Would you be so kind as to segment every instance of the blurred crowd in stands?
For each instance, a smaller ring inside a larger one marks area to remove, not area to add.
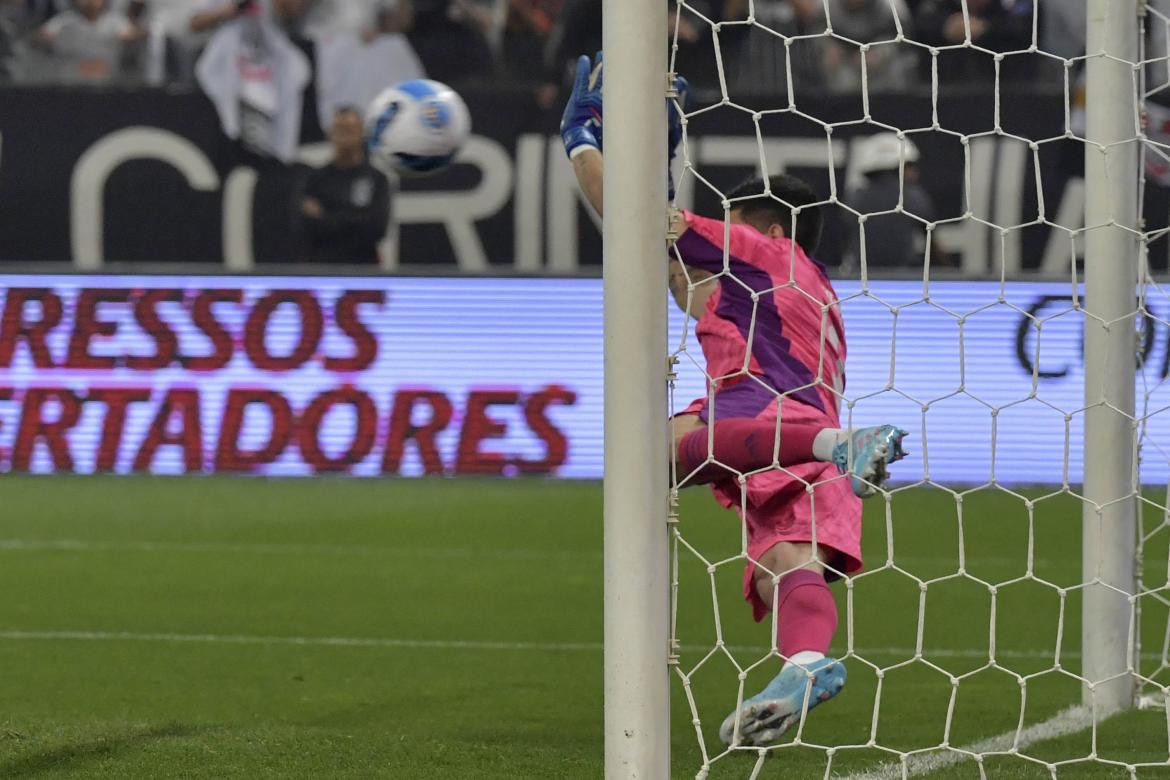
[[[190,82],[198,77],[201,53],[213,49],[216,39],[244,35],[247,46],[277,48],[289,45],[303,53],[319,80],[373,79],[381,84],[422,74],[455,85],[484,80],[529,84],[543,101],[552,104],[574,56],[601,48],[601,0],[0,0],[0,79],[20,83],[141,83],[157,85]],[[901,90],[932,83],[930,47],[956,46],[967,40],[984,49],[1003,52],[1027,49],[1033,40],[1033,0],[753,0],[689,0],[676,23],[673,1],[668,39],[678,41],[678,67],[698,88],[718,86],[712,24],[725,23],[718,35],[727,86],[730,90],[783,92],[790,62],[795,83],[820,90],[855,91],[861,87],[860,44],[892,40],[899,34],[919,43],[881,43],[865,51],[867,88],[877,91]],[[1039,3],[1038,48],[1064,58],[1084,53],[1085,0],[1051,0]],[[992,57],[974,51],[944,49],[936,59],[940,84],[961,84],[995,77]],[[1000,78],[1010,80],[1060,79],[1060,66],[1054,58],[1009,57]],[[244,26],[250,21],[272,34],[258,35]],[[830,19],[835,37],[820,36]]]
[[[364,159],[361,110],[383,87],[425,75],[460,89],[480,84],[530,91],[538,107],[558,114],[577,56],[602,47],[601,0],[0,0],[0,82],[21,85],[198,85],[211,101],[242,165],[296,166],[302,145],[328,140],[333,150],[327,165],[307,173],[290,167],[297,184],[289,187],[306,258],[316,263],[379,262],[379,244],[393,209],[394,187]],[[776,96],[791,88],[800,94],[878,92],[988,90],[991,84],[1063,90],[1066,62],[1085,53],[1086,0],[685,0],[660,0],[671,8],[661,43],[671,43],[676,70],[689,78],[693,93]],[[892,213],[872,219],[866,248],[847,237],[841,261],[848,267],[865,251],[870,266],[916,265],[927,247],[921,220],[934,218],[934,205],[917,177],[918,148],[888,133],[876,135],[860,150],[859,177],[846,198],[867,212],[893,211],[902,201],[918,218]],[[1166,54],[1164,39],[1150,38],[1149,62]],[[928,246],[937,266],[949,264],[937,240]],[[1146,0],[1159,11],[1170,11],[1170,0]],[[987,52],[1014,52],[999,62]]]

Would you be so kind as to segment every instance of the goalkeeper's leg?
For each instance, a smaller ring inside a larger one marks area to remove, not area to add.
[[[674,453],[678,466],[678,476],[689,485],[707,484],[721,480],[736,472],[749,473],[773,466],[786,467],[815,461],[834,462],[842,473],[850,473],[854,492],[861,497],[872,496],[888,477],[887,465],[904,457],[902,441],[907,432],[890,425],[848,430],[817,423],[781,419],[778,427],[775,417],[719,419],[709,429],[697,414],[684,414],[673,418]]]
[[[766,746],[776,743],[784,733],[803,718],[805,713],[836,695],[845,684],[846,672],[841,662],[826,656],[837,626],[837,607],[825,581],[823,562],[831,550],[821,545],[814,558],[812,545],[807,543],[779,542],[759,557],[752,584],[761,604],[776,604],[777,649],[786,660],[779,674],[759,693],[747,699],[723,721],[720,738],[728,745]],[[786,572],[774,586],[770,572]]]

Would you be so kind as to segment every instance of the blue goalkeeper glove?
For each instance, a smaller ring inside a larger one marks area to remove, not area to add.
[[[589,147],[601,151],[602,145],[602,53],[598,52],[594,64],[586,54],[578,58],[574,85],[561,120],[560,131],[566,152],[570,158]]]
[[[689,108],[689,83],[685,77],[676,75],[674,84],[678,97],[674,100],[667,100],[668,126],[668,200],[673,201],[675,197],[675,186],[673,178],[672,164],[683,135],[682,114],[687,112]]]

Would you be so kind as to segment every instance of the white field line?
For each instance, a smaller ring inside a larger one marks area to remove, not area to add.
[[[839,780],[896,780],[924,775],[970,759],[977,754],[1010,754],[1036,743],[1088,730],[1093,724],[1093,716],[1090,707],[1074,706],[1060,711],[1050,719],[1023,729],[1018,733],[1014,730],[968,745],[929,753],[921,753],[908,756],[903,761],[888,764],[876,769],[844,776]],[[1112,715],[1105,715],[1098,718],[1098,724],[1102,723]]]
[[[603,646],[599,643],[536,643],[471,640],[437,640],[394,638],[315,637],[200,634],[116,632],[100,631],[39,631],[1,630],[0,641],[71,641],[94,642],[116,641],[191,644],[286,645],[301,646],[397,648],[495,650],[548,652],[567,651],[600,652]]]
[[[539,559],[569,557],[600,558],[600,552],[588,551],[474,548],[462,547],[436,548],[385,547],[349,545],[315,545],[288,543],[222,543],[134,541],[101,541],[70,539],[44,540],[0,539],[0,552],[128,552],[167,553],[352,556],[372,558],[389,556],[439,558],[461,558],[484,557],[490,558]]]
[[[471,557],[537,559],[568,557],[599,559],[602,554],[594,549],[585,551],[558,549],[553,550],[474,548],[467,547],[427,548],[285,543],[250,543],[141,541],[137,540],[115,541],[72,539],[34,539],[0,538],[0,552],[159,552],[233,554],[356,556],[360,557],[407,556],[442,558],[467,558]],[[967,565],[1016,566],[1024,563],[1021,558],[967,556]],[[921,565],[953,560],[950,556],[932,556],[895,557],[895,562],[901,565]],[[1044,565],[1052,562],[1037,557],[1033,564]],[[875,559],[872,566],[880,566],[885,562]]]
[[[159,633],[145,632],[65,630],[54,631],[13,629],[0,631],[0,641],[116,641],[191,644],[289,645],[298,646],[493,650],[531,652],[601,652],[604,646],[599,642],[514,642],[483,640],[396,638],[328,637]],[[861,657],[876,656],[911,657],[914,652],[911,648],[882,647],[864,649],[858,653]],[[958,649],[927,651],[926,657],[971,658],[986,658],[986,651]],[[1029,651],[1004,651],[996,655],[1003,658],[1051,658],[1051,652]],[[767,647],[730,645],[726,648],[733,653],[757,653],[762,656],[769,652]],[[707,652],[712,646],[684,644],[679,647],[683,652]],[[1069,652],[1061,656],[1079,657],[1079,653]],[[1143,658],[1157,658],[1156,654],[1143,654]]]

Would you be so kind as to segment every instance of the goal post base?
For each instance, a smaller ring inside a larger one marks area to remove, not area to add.
[[[1170,700],[1164,693],[1160,693],[1142,694],[1137,699],[1137,709],[1142,710],[1165,710]]]

